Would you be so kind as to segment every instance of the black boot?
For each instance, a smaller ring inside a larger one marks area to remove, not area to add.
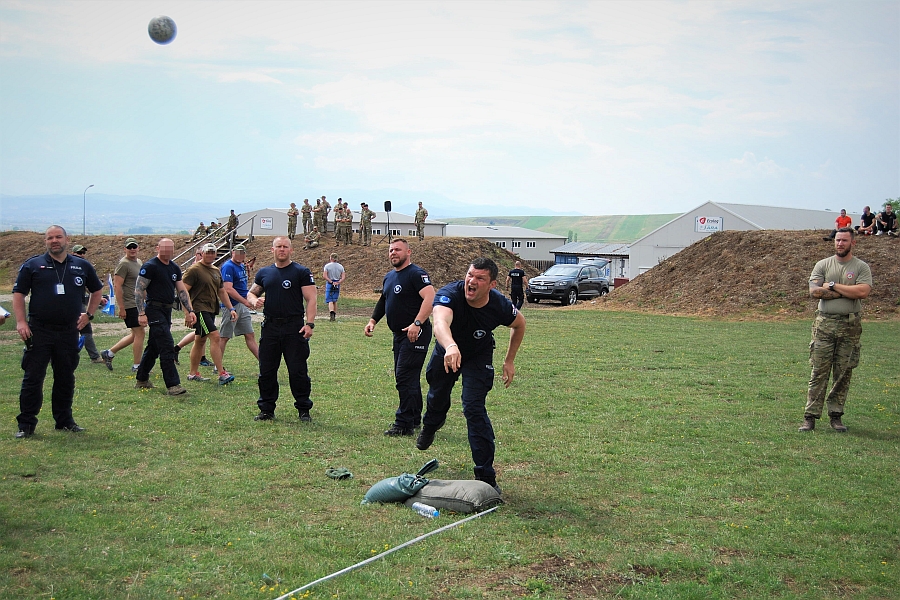
[[[840,433],[846,433],[848,429],[841,421],[841,417],[843,413],[831,412],[829,414],[831,427],[836,431]]]
[[[803,424],[799,428],[799,432],[803,432],[814,431],[817,417],[814,415],[807,413],[804,416],[804,420]]]

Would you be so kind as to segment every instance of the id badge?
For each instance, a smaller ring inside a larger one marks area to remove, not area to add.
[[[59,295],[65,295],[65,289],[64,284],[60,283],[56,285],[56,294]]]

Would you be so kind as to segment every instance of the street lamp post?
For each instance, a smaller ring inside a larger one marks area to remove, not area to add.
[[[86,234],[86,191],[92,187],[94,187],[94,184],[90,184],[84,191],[83,196],[83,236],[87,235]]]

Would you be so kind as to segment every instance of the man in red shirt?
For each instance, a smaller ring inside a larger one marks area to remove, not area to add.
[[[830,236],[824,237],[823,238],[824,241],[833,241],[838,230],[845,227],[851,227],[852,222],[852,218],[846,215],[846,209],[841,209],[840,214],[835,221],[835,229],[831,232]]]

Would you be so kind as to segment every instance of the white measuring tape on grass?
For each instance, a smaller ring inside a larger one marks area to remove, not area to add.
[[[382,558],[398,550],[414,544],[427,538],[494,511],[500,506],[496,506],[485,511],[473,515],[420,536],[363,561],[321,578],[307,584],[297,589],[278,597],[274,600],[285,600],[298,593],[308,589],[316,585],[344,574],[370,563]]]

